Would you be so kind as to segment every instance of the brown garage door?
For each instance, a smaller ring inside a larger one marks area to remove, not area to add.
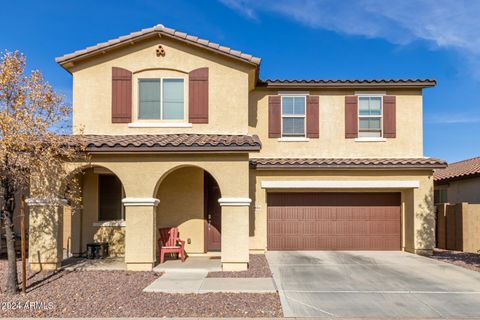
[[[401,250],[401,198],[400,193],[269,193],[267,197],[268,212],[267,245],[269,250]]]

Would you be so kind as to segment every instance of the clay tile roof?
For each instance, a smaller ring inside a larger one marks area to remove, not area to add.
[[[81,140],[85,143],[87,151],[92,152],[220,152],[224,151],[233,152],[242,152],[259,151],[261,148],[261,143],[257,135],[224,135],[202,134],[164,134],[162,135],[85,135],[81,136]]]
[[[226,47],[220,45],[188,34],[171,29],[160,24],[153,27],[144,29],[105,42],[99,43],[93,46],[64,55],[55,59],[57,63],[62,64],[86,57],[128,43],[150,37],[156,34],[164,35],[178,40],[212,50],[255,65],[259,65],[262,59],[246,54],[244,54],[239,51]]]
[[[446,167],[446,162],[432,158],[258,158],[256,159],[251,159],[250,164],[253,168],[260,169],[297,169],[320,168],[336,169],[349,168],[369,169],[372,168],[423,168],[427,169],[442,168]]]
[[[331,88],[360,87],[368,88],[391,87],[401,87],[406,88],[419,87],[426,88],[436,86],[436,81],[432,79],[387,79],[365,80],[360,79],[354,80],[290,80],[268,79],[266,80],[260,80],[256,85],[271,88],[284,88],[289,87],[308,88],[312,87],[319,88]]]
[[[449,164],[448,167],[440,170],[436,170],[434,173],[434,181],[439,182],[445,182],[451,180],[456,180],[470,177],[480,175],[480,157],[476,157],[474,158],[465,160]]]

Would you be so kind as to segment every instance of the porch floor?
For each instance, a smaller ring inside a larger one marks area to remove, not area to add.
[[[217,272],[222,271],[221,262],[221,258],[218,256],[210,256],[193,256],[186,258],[185,262],[182,263],[180,259],[176,260],[166,260],[163,264],[159,264],[153,268],[154,272],[194,272],[208,273],[209,272]]]
[[[110,257],[103,259],[88,259],[81,257],[70,257],[63,260],[62,263],[61,269],[72,271],[102,271],[123,270],[123,271],[128,269],[124,261],[124,257]]]

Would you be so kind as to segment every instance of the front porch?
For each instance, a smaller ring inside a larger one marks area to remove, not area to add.
[[[81,180],[82,206],[78,209],[47,202],[31,201],[30,250],[29,262],[31,270],[50,270],[62,267],[62,251],[67,250],[73,257],[81,257],[85,255],[87,243],[109,242],[110,263],[77,260],[77,268],[109,268],[115,264],[115,268],[136,271],[151,271],[158,263],[158,229],[164,227],[178,227],[181,239],[185,241],[185,251],[189,257],[185,263],[185,267],[196,265],[201,261],[210,261],[210,270],[239,271],[247,269],[249,258],[249,223],[248,158],[240,155],[227,155],[212,157],[198,156],[203,161],[180,161],[169,156],[170,161],[151,161],[145,166],[145,158],[122,162],[117,159],[108,161],[94,161],[88,167],[77,163],[74,170]],[[164,265],[180,264],[180,261],[167,261]],[[229,179],[233,171],[237,179]],[[212,254],[217,255],[217,259],[209,258]],[[206,255],[202,260],[196,255]]]
[[[151,270],[158,273],[173,272],[185,273],[192,272],[218,272],[222,271],[221,259],[220,255],[200,255],[188,257],[183,263],[178,259],[169,259],[162,264],[158,264]],[[127,270],[127,265],[123,257],[110,257],[103,259],[88,259],[84,257],[70,257],[63,260],[61,265],[61,269],[72,271],[123,271]]]

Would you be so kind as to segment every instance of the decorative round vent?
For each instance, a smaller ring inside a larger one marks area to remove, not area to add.
[[[157,57],[163,56],[162,57],[166,56],[165,55],[165,51],[164,49],[160,44],[156,50],[156,53]]]

